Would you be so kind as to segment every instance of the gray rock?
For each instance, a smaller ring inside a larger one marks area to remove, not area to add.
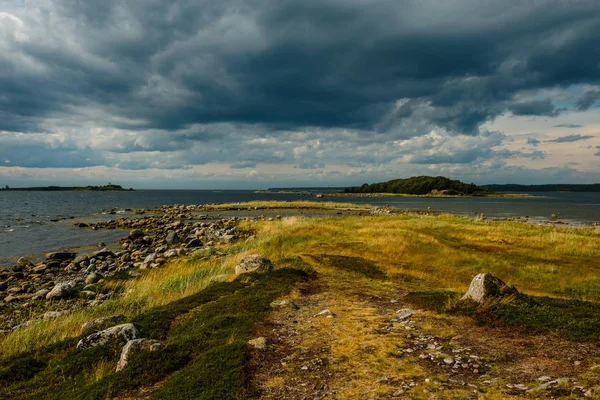
[[[42,299],[46,297],[46,295],[51,291],[48,289],[40,289],[33,294],[32,299]]]
[[[64,315],[67,315],[71,312],[67,311],[49,311],[45,313],[44,313],[42,318],[45,320],[48,320],[57,318]]]
[[[170,245],[180,243],[180,239],[176,232],[174,231],[169,231],[168,235],[167,233],[166,242]]]
[[[144,263],[148,264],[153,263],[156,259],[156,254],[152,253],[153,254],[149,254],[144,260]]]
[[[73,288],[70,284],[66,283],[60,283],[62,284],[57,284],[50,292],[46,294],[46,299],[48,300],[65,298],[73,294]]]
[[[273,308],[275,308],[288,307],[293,310],[298,310],[299,308],[296,304],[289,300],[283,300],[279,301],[275,301],[269,304]]]
[[[273,266],[270,260],[263,255],[254,254],[256,255],[250,255],[243,257],[239,264],[236,267],[235,271],[237,275],[250,272],[259,271],[265,271],[272,270]]]
[[[329,318],[332,318],[336,316],[332,311],[328,309],[325,309],[320,312],[312,316],[314,317],[325,316]]]
[[[60,260],[58,261],[69,260],[73,259],[76,257],[76,253],[72,252],[62,251],[58,251],[60,252],[55,252],[47,253],[46,255],[46,259],[49,260]]]
[[[517,290],[514,286],[508,286],[501,280],[488,273],[480,273],[474,277],[466,294],[460,300],[472,300],[478,302],[482,302],[490,298],[497,298],[515,294],[519,294]]]
[[[417,312],[416,310],[408,309],[401,309],[396,312],[396,316],[392,319],[396,321],[401,321],[406,319],[408,318]]]
[[[95,258],[102,257],[115,257],[115,254],[110,250],[106,248],[104,248],[102,249],[97,251],[92,254],[92,257],[97,257]]]
[[[169,258],[174,257],[178,255],[178,253],[176,249],[170,249],[172,250],[168,250],[164,253],[164,257]]]
[[[115,340],[123,340],[127,341],[140,338],[140,332],[134,324],[130,323],[125,323],[127,324],[118,325],[92,334],[80,340],[77,344],[77,348],[82,349],[87,349],[102,345]]]
[[[265,350],[269,345],[269,344],[268,340],[264,337],[259,337],[248,341],[248,344],[259,350]]]
[[[84,323],[81,327],[81,334],[85,334],[93,330],[108,326],[122,323],[126,321],[126,317],[122,314],[116,314],[118,315],[113,315],[106,317],[101,317],[93,319]]]
[[[103,275],[99,273],[95,272],[92,272],[85,277],[85,283],[88,284],[92,284],[97,282],[104,277],[103,276]]]
[[[142,339],[134,339],[127,342],[122,349],[121,355],[116,367],[116,371],[119,371],[126,367],[128,362],[128,358],[131,353],[135,351],[144,350],[152,352],[156,351],[160,351],[162,348],[162,344],[156,340]]]

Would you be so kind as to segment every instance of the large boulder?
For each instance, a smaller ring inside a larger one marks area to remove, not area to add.
[[[518,294],[517,289],[513,286],[509,286],[504,282],[498,278],[488,273],[480,273],[474,277],[466,294],[460,300],[472,300],[480,303],[491,298],[497,298],[511,295]]]
[[[135,351],[144,350],[152,352],[156,351],[160,351],[162,348],[162,344],[156,340],[144,339],[134,339],[127,342],[122,349],[121,355],[116,367],[116,371],[119,371],[126,367],[130,354]]]
[[[80,340],[77,344],[77,348],[82,349],[87,349],[106,344],[115,340],[122,340],[127,341],[140,338],[140,332],[134,324],[130,323],[125,323],[127,324],[118,325],[92,334]]]
[[[171,245],[180,243],[181,240],[178,235],[176,231],[169,231],[169,232],[167,235],[166,240],[167,244]]]
[[[235,271],[237,275],[250,272],[259,271],[265,271],[272,270],[273,266],[270,260],[263,255],[255,254],[243,257],[242,259],[236,267]]]
[[[53,289],[45,295],[47,300],[67,298],[73,294],[73,287],[68,283],[60,283],[56,285],[55,285]]]

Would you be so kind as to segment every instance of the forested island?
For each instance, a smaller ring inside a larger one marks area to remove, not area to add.
[[[0,188],[0,191],[134,191],[134,188],[126,189],[119,185],[109,184],[102,186],[73,186],[69,187],[55,186],[35,187],[15,188],[11,188],[7,185],[4,189]]]
[[[369,184],[364,184],[361,186],[346,188],[343,192],[348,194],[369,193],[386,193],[397,194],[420,195],[477,196],[483,196],[493,194],[493,193],[472,183],[468,184],[458,180],[454,180],[441,176],[434,177],[428,176],[418,176],[405,179],[396,179],[384,182]]]

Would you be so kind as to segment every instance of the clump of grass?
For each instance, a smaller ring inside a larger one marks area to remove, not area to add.
[[[360,274],[368,278],[380,280],[388,279],[386,273],[382,270],[372,261],[359,257],[342,256],[338,255],[324,254],[311,256],[317,261],[324,263],[335,268]]]

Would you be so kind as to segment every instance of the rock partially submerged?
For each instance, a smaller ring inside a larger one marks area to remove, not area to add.
[[[134,324],[130,323],[125,323],[127,324],[118,325],[92,334],[80,340],[77,344],[77,348],[82,349],[87,349],[102,345],[115,340],[121,340],[128,341],[140,338],[140,332]]]
[[[152,352],[156,351],[160,351],[162,348],[162,344],[156,340],[144,339],[134,339],[127,342],[122,349],[121,355],[116,367],[116,371],[119,371],[126,367],[130,354],[135,351],[144,350]]]
[[[498,278],[488,273],[480,273],[474,277],[466,294],[460,300],[472,300],[480,303],[488,299],[509,296],[518,294],[518,290],[513,286],[509,286],[504,282]]]
[[[239,264],[236,267],[235,271],[237,275],[250,272],[259,271],[265,271],[272,270],[273,266],[270,260],[263,255],[255,254],[243,257]]]

